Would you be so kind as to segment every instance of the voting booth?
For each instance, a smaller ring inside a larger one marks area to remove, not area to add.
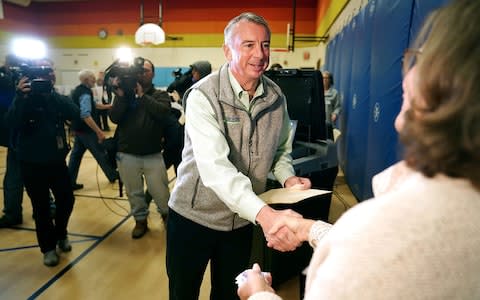
[[[264,74],[279,85],[286,97],[289,115],[293,123],[295,134],[292,156],[294,160],[293,164],[297,176],[310,178],[312,182],[312,188],[331,191],[338,171],[337,152],[335,142],[327,139],[327,129],[325,121],[325,110],[323,84],[321,72],[317,70],[287,69],[268,71]],[[313,251],[307,242],[292,252],[280,252],[267,247],[265,238],[261,228],[257,226],[254,231],[251,262],[257,262],[263,270],[272,273],[274,287],[294,277],[300,275],[302,271],[309,263]],[[331,193],[321,194],[293,203],[282,203],[270,204],[274,209],[293,209],[307,218],[328,221],[331,198]],[[272,176],[268,181],[268,189],[281,188],[280,184]]]

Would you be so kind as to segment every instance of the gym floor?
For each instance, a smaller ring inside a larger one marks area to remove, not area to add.
[[[38,248],[31,206],[28,196],[24,192],[23,209],[23,224],[10,229],[0,229],[0,299],[126,299],[168,299],[168,280],[165,268],[165,230],[163,222],[152,204],[148,220],[150,231],[139,240],[132,240],[131,231],[134,226],[134,221],[129,215],[129,204],[124,193],[121,198],[118,183],[110,184],[88,151],[82,161],[78,182],[84,184],[84,188],[75,192],[76,201],[69,225],[69,236],[73,249],[70,253],[61,253],[59,266],[51,268],[43,265],[43,256]],[[336,180],[330,210],[329,221],[334,222],[345,210],[358,203],[346,184],[340,170]],[[299,299],[299,279],[295,277],[278,287],[277,292],[285,299],[294,300]],[[209,299],[209,273],[207,270],[201,289],[200,300]],[[6,148],[0,146],[0,180],[5,172],[5,164]],[[174,183],[174,172],[170,168],[171,188]],[[0,209],[3,209],[3,193],[0,193]]]

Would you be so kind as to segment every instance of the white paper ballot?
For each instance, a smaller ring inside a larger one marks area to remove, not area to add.
[[[331,191],[315,189],[300,190],[300,189],[293,187],[289,188],[284,188],[272,189],[259,195],[260,198],[268,204],[291,204],[296,203],[305,199],[313,197],[319,195],[331,193]]]

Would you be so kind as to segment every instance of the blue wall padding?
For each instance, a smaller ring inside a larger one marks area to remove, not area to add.
[[[402,99],[402,77],[401,70],[403,53],[408,44],[412,6],[412,0],[378,0],[376,4],[376,10],[373,22],[371,63],[370,100],[370,110],[367,142],[368,146],[367,151],[365,184],[366,188],[365,197],[371,197],[371,177],[394,163],[398,160],[398,135],[394,128],[394,120],[400,110]]]
[[[350,84],[352,72],[352,58],[354,51],[353,43],[354,41],[353,37],[354,37],[351,22],[344,27],[340,36],[341,50],[339,51],[340,55],[340,60],[339,73],[335,74],[334,80],[336,89],[338,90],[340,100],[342,104],[342,112],[337,122],[336,127],[340,128],[341,132],[348,132],[348,124],[346,121],[349,117],[351,106],[351,89]],[[346,155],[346,141],[345,136],[342,135],[338,141],[338,156],[340,165],[344,170],[347,163],[348,163]]]
[[[337,48],[338,39],[338,35],[332,40],[331,44],[332,46],[331,51],[329,68],[326,70],[330,70],[328,71],[333,72],[335,69],[335,64],[337,52],[336,50]]]
[[[334,83],[338,88],[338,82],[340,81],[341,71],[341,67],[340,69],[343,50],[343,45],[342,32],[340,32],[336,37],[336,42],[332,68],[330,71],[332,74],[334,78]]]
[[[331,68],[329,70],[333,76],[334,80],[334,87],[338,89],[338,84],[340,81],[340,69],[342,53],[342,44],[343,38],[341,40],[342,32],[337,34],[332,42],[333,44],[332,51],[333,51]],[[338,159],[339,165],[343,167],[345,164],[345,158],[343,157],[345,144],[343,140],[343,136],[340,136],[337,140],[337,147]],[[341,126],[342,121],[339,121],[339,130]],[[343,116],[344,112],[342,112],[342,117]]]
[[[370,106],[370,80],[371,42],[373,27],[373,21],[375,10],[375,6],[370,2],[352,19],[353,39],[353,48],[355,49],[353,53],[351,71],[351,93],[348,118],[346,121],[348,125],[348,129],[346,132],[346,152],[347,162],[352,162],[347,164],[344,170],[347,183],[355,196],[359,199],[363,199],[366,197],[365,174],[365,170],[367,154],[366,134],[368,130],[368,125]]]
[[[366,5],[329,43],[327,48],[325,68],[333,72],[336,88],[343,91],[345,98],[342,112],[345,122],[339,126],[343,131],[338,145],[340,165],[345,173],[347,182],[359,201],[372,197],[371,180],[373,176],[400,159],[401,148],[398,142],[398,136],[394,128],[394,121],[400,109],[402,100],[402,80],[401,67],[404,50],[410,45],[429,12],[451,1],[449,0],[370,0]],[[351,34],[348,38],[352,43],[344,40],[350,29]]]
[[[168,87],[168,85],[174,81],[174,77],[172,76],[172,72],[178,68],[181,68],[183,73],[187,72],[189,69],[189,67],[182,66],[178,67],[155,67],[155,75],[153,79],[153,82],[156,88],[164,88]]]

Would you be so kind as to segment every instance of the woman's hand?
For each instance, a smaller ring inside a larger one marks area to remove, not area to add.
[[[246,273],[246,280],[240,283],[238,288],[237,293],[241,300],[246,300],[252,295],[258,292],[265,291],[276,293],[271,286],[272,278],[270,273],[262,273],[259,266],[256,262],[251,269],[245,271]]]

